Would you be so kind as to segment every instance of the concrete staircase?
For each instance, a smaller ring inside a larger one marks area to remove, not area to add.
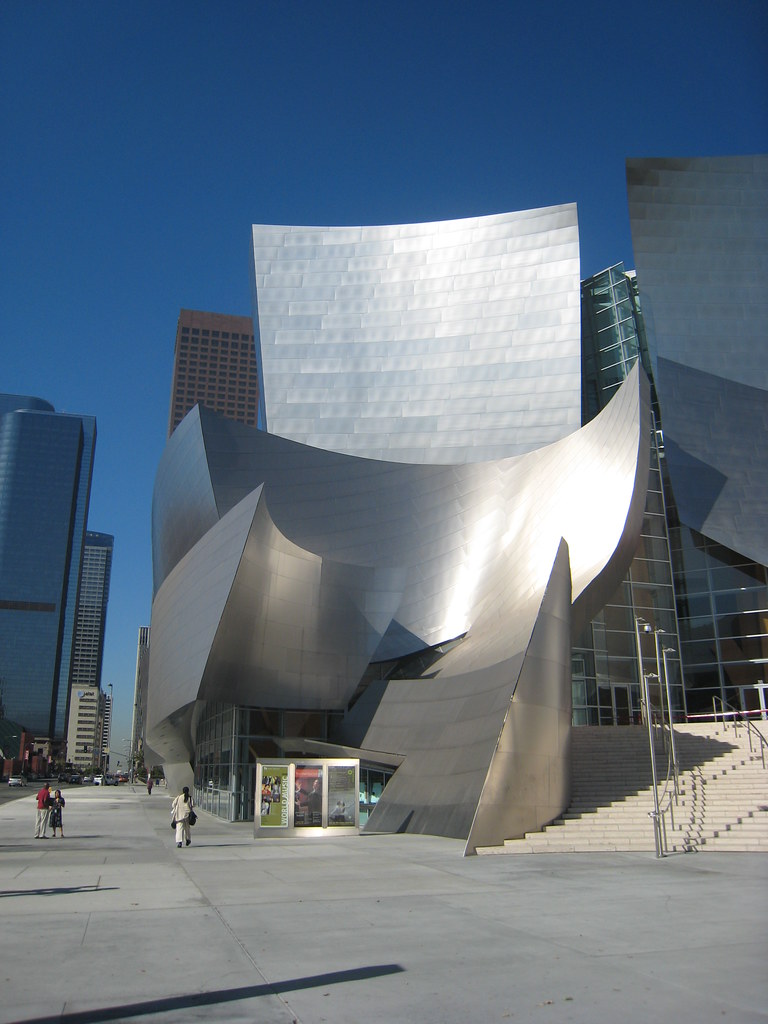
[[[479,854],[614,851],[655,851],[652,811],[653,803],[648,736],[645,727],[634,726],[618,728],[574,727],[572,735],[572,801],[566,812],[542,831],[507,841],[503,846],[477,849]],[[675,731],[680,771],[680,796],[665,816],[666,852],[768,850],[768,750],[765,769],[762,765],[759,742],[754,739],[751,753],[747,729],[719,723],[677,725]],[[667,771],[667,754],[657,741],[656,754],[660,805],[667,806],[662,786]],[[757,725],[766,736],[766,723],[758,721]]]

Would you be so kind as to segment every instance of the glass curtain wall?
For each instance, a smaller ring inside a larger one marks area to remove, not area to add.
[[[628,573],[613,597],[580,635],[572,649],[573,693],[573,725],[620,725],[639,724],[641,720],[640,691],[634,617],[639,616],[655,628],[664,631],[660,636],[660,655],[663,648],[674,650],[666,656],[673,713],[678,720],[685,715],[685,697],[680,667],[679,646],[675,599],[658,448],[653,435],[648,489],[640,542]],[[658,671],[652,646],[644,649],[644,666],[649,673]],[[661,695],[652,695],[654,705],[661,705]]]
[[[682,651],[685,670],[689,714],[711,714],[714,697],[739,710],[760,712],[768,685],[768,581],[766,567],[750,561],[694,531],[678,524],[671,530]]]
[[[277,757],[299,759],[307,753],[303,746],[305,740],[327,740],[328,731],[337,712],[331,712],[242,707],[213,702],[205,705],[196,727],[195,754],[194,799],[198,806],[228,821],[253,821],[255,809],[255,779],[257,762]],[[393,772],[391,768],[360,764],[360,799],[361,825],[366,821]]]
[[[255,804],[255,772],[257,761],[273,757],[289,757],[302,755],[302,740],[327,740],[329,714],[322,711],[291,710],[241,707],[223,703],[209,703],[205,707],[196,727],[194,793],[196,802],[206,810],[229,821],[253,820]]]
[[[213,702],[207,704],[197,726],[195,748],[194,800],[201,808],[228,820],[237,820],[233,815],[235,802],[237,772],[233,757],[237,708],[229,704]]]
[[[573,649],[573,724],[623,724],[640,720],[639,689],[633,618],[639,615],[659,631],[659,650],[666,648],[674,717],[711,715],[715,697],[737,708],[762,712],[768,693],[768,578],[767,568],[713,542],[680,523],[665,468],[662,424],[654,388],[635,276],[618,264],[582,282],[582,407],[584,423],[595,416],[606,404],[639,357],[651,381],[653,428],[648,494],[640,544],[628,574],[614,598],[582,633]],[[644,649],[644,669],[656,673],[654,644]]]
[[[685,716],[685,696],[680,665],[680,650],[663,478],[663,442],[655,393],[652,386],[652,423],[648,489],[640,541],[629,572],[612,599],[584,630],[572,649],[573,725],[627,725],[641,722],[640,690],[634,617],[640,616],[655,629],[663,630],[659,640],[668,650],[666,660],[673,713],[678,719]],[[582,407],[583,423],[593,418],[605,407],[639,358],[651,377],[643,324],[634,276],[626,273],[621,263],[582,282]],[[648,673],[656,672],[655,650],[650,660],[644,649],[644,667]],[[651,697],[655,706],[661,705],[662,699],[658,689]]]

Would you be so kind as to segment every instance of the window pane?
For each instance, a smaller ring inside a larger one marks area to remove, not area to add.
[[[718,616],[717,625],[718,636],[725,637],[759,636],[768,634],[768,612],[751,612],[737,615]]]
[[[739,567],[731,566],[711,569],[712,590],[723,590],[727,589],[763,587],[763,582],[755,570],[762,567],[754,566],[743,566]]]
[[[709,594],[698,596],[686,596],[679,599],[677,603],[677,607],[678,615],[681,619],[686,618],[701,618],[707,616],[712,618],[712,611],[711,600]]]
[[[717,662],[717,650],[714,641],[684,641],[682,644],[682,650],[683,660],[686,665],[696,664],[701,665]]]
[[[763,590],[748,590],[715,595],[715,607],[718,615],[760,610],[766,610],[766,596]]]
[[[715,634],[715,624],[714,619],[710,616],[702,616],[700,617],[687,619],[681,617],[679,621],[681,640],[714,640]]]

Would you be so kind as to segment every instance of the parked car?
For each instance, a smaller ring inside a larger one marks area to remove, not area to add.
[[[27,787],[27,780],[23,775],[17,774],[15,775],[10,775],[8,781],[8,787]]]
[[[120,783],[116,776],[108,774],[104,778],[104,782],[103,784],[108,786],[111,785],[116,786]]]
[[[83,779],[82,775],[78,774],[71,774],[69,777],[69,784],[82,784]]]
[[[93,784],[99,786],[104,784],[104,774],[99,774],[94,776],[93,780]]]

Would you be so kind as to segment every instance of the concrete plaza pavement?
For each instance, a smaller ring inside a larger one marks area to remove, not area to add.
[[[254,840],[252,824],[228,824],[200,812],[191,847],[177,850],[171,829],[169,793],[125,785],[118,788],[73,787],[66,790],[65,839],[34,840],[34,788],[0,806],[0,1022],[82,1024],[101,1021],[168,1022],[211,1021],[309,1024],[358,1022],[542,1022],[767,1022],[768,860],[761,854],[688,854],[658,860],[650,854],[537,855],[463,858],[459,841],[406,835]]]

